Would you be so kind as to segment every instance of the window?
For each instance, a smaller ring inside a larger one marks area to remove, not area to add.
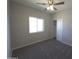
[[[42,19],[37,18],[33,17],[29,17],[29,33],[41,32],[44,31],[44,20]]]

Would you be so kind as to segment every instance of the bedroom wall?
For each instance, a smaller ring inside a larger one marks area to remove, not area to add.
[[[53,15],[52,16],[52,20],[57,20],[57,40],[58,40],[66,44],[71,45],[72,45],[72,9],[70,8],[65,10],[64,10]],[[53,30],[53,29],[52,28],[52,30]]]
[[[26,6],[19,4],[20,3],[11,2],[10,9],[11,7],[11,27],[12,31],[11,29],[12,35],[12,48],[15,49],[25,46],[35,43],[45,40],[50,39],[50,31],[49,33],[50,29],[50,15],[46,13],[40,11]],[[44,25],[45,29],[44,32],[37,33],[31,34],[29,32],[29,16],[36,17],[38,17],[44,19]],[[54,35],[53,33],[52,38]]]

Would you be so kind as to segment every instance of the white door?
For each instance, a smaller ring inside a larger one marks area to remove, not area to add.
[[[62,26],[63,28],[62,24],[63,26],[62,21],[60,18],[58,21],[57,19],[57,40],[62,41],[62,28],[63,30]]]

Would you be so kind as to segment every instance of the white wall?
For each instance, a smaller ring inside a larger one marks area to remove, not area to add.
[[[12,32],[11,30],[12,36],[12,45],[13,49],[19,48],[25,46],[38,42],[49,39],[50,37],[50,31],[49,33],[50,29],[50,15],[48,14],[34,9],[20,4],[13,2],[11,2],[11,7],[10,5],[11,11],[11,26]],[[38,17],[44,19],[45,23],[44,21],[44,25],[45,29],[44,32],[32,34],[29,34],[29,16],[36,17]]]
[[[57,40],[58,40],[66,44],[71,45],[72,45],[72,9],[71,8],[66,10],[65,10],[57,13],[52,16],[52,20],[55,20],[53,19],[57,20]],[[61,22],[62,22],[62,23],[61,24]]]

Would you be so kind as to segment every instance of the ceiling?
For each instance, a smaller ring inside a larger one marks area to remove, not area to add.
[[[49,5],[43,5],[35,4],[38,2],[43,3],[47,3],[48,0],[10,0],[16,2],[26,5],[28,5],[29,6],[37,9],[45,12],[52,13],[52,14],[56,12],[70,8],[72,8],[72,0],[56,0],[54,1],[55,3],[64,1],[64,5],[60,5],[54,6],[59,10],[55,11],[48,11],[44,9]]]

